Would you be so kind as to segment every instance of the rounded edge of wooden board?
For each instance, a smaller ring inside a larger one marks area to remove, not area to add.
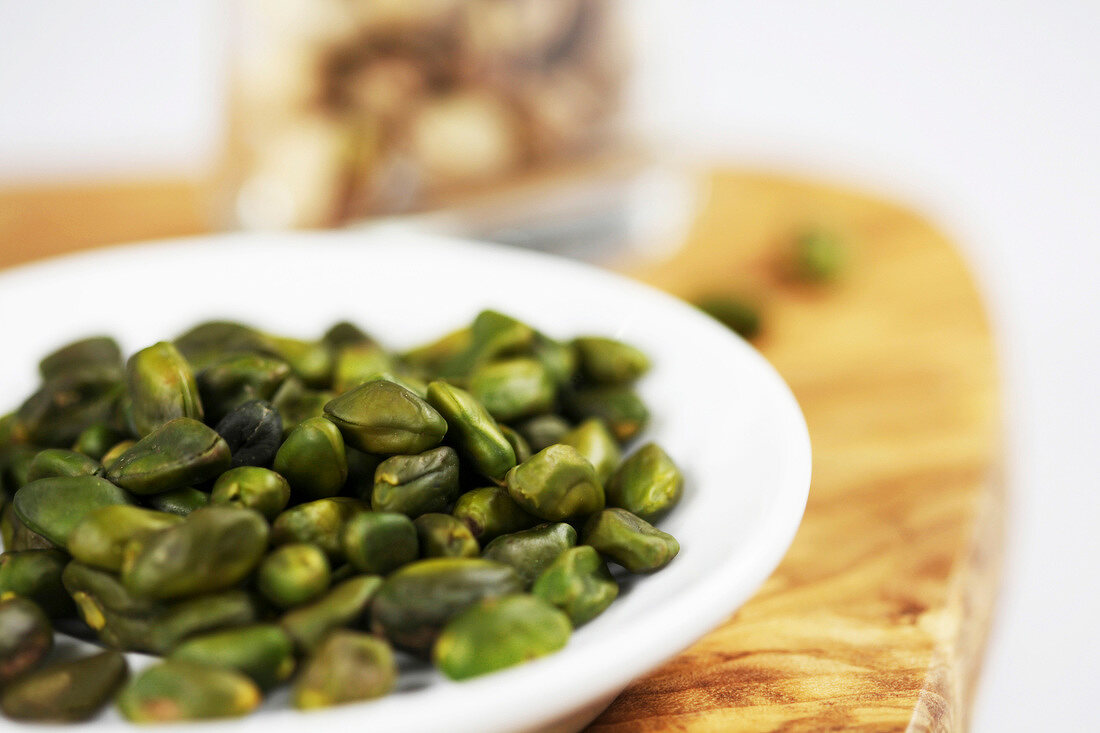
[[[953,730],[966,728],[999,585],[1005,530],[1006,496],[999,470],[999,410],[992,334],[968,268],[951,241],[934,224],[900,204],[838,186],[761,173],[729,171],[713,175],[711,196],[687,245],[670,260],[627,268],[640,278],[688,299],[731,287],[759,295],[777,322],[758,344],[789,381],[812,422],[821,402],[845,397],[843,387],[834,395],[815,382],[797,337],[811,337],[814,327],[829,329],[832,315],[851,325],[876,321],[879,336],[892,317],[908,316],[918,343],[954,347],[959,353],[941,361],[930,359],[928,384],[945,375],[962,406],[950,418],[953,430],[964,437],[959,463],[970,462],[950,479],[952,493],[945,511],[953,513],[942,556],[929,559],[935,587],[923,589],[935,602],[894,608],[882,601],[884,635],[904,627],[916,667],[883,682],[877,712],[874,690],[862,689],[857,702],[811,693],[788,704],[757,708],[732,694],[725,708],[721,689],[676,691],[674,677],[701,676],[705,662],[684,670],[695,651],[703,661],[722,654],[722,645],[748,637],[727,632],[740,624],[766,627],[769,613],[796,615],[781,599],[807,550],[798,537],[784,565],[731,623],[713,632],[676,660],[628,688],[592,726],[597,731],[785,729]],[[864,269],[833,292],[786,282],[776,264],[783,244],[799,227],[818,222],[854,241]],[[865,368],[874,351],[844,354],[820,381],[843,380],[845,372]],[[947,312],[936,316],[941,335],[922,327],[922,296]],[[813,487],[804,527],[819,540],[829,534],[820,530]],[[901,336],[885,348],[919,360],[920,350],[908,347]],[[954,409],[949,395],[930,394],[927,403]],[[895,282],[899,298],[913,298],[909,305],[888,302]],[[873,289],[880,301],[854,296],[859,289]],[[846,500],[843,484],[825,499]],[[867,314],[867,305],[881,302],[882,312]],[[873,385],[888,398],[890,384]],[[668,705],[680,693],[682,705]],[[830,598],[838,608],[847,599]],[[829,440],[815,440],[815,451]],[[705,714],[691,712],[695,702]],[[854,601],[871,606],[867,597]],[[835,404],[830,413],[836,428]],[[644,714],[648,704],[656,715]]]

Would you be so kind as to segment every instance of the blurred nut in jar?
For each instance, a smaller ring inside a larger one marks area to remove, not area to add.
[[[567,69],[530,79],[521,86],[517,102],[524,115],[533,154],[541,159],[568,154],[601,142],[607,131],[600,128],[608,119],[614,104],[585,76]]]
[[[548,62],[555,49],[563,44],[577,25],[583,9],[583,0],[470,0],[463,5],[459,34],[467,52],[472,58],[484,61],[501,60],[539,64]]]
[[[349,73],[343,91],[352,107],[369,115],[377,116],[385,122],[395,122],[408,113],[419,99],[425,96],[428,80],[422,68],[411,59],[395,56],[378,58]]]
[[[460,182],[480,182],[509,173],[522,163],[524,155],[521,127],[512,109],[496,97],[476,91],[458,93],[425,101],[410,121],[408,152],[421,169],[427,187]]]
[[[370,130],[360,124],[352,125],[335,118],[318,115],[307,119],[298,119],[271,134],[257,149],[250,176],[241,189],[237,201],[237,217],[243,226],[251,228],[276,227],[320,227],[341,217],[352,181],[352,172],[366,168],[372,151]]]
[[[258,44],[240,61],[239,78],[236,85],[236,105],[248,113],[247,123],[250,129],[268,127],[274,120],[275,125],[285,124],[284,118],[290,116],[297,117],[302,109],[318,104],[320,100],[320,81],[323,75],[322,60],[314,49],[296,44],[278,45]]]
[[[386,33],[397,33],[437,28],[452,22],[459,7],[466,0],[361,0],[349,3],[355,8],[356,18],[362,28],[371,32]]]
[[[344,0],[239,0],[243,7],[244,30],[250,37],[243,40],[248,43],[261,36],[265,42],[306,44],[313,45],[345,43],[353,41],[357,32],[356,7],[367,3]],[[372,4],[377,0],[368,0]]]

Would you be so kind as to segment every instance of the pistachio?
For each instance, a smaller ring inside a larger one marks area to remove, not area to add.
[[[15,533],[11,521],[14,515],[12,507],[5,493],[3,497],[4,501],[0,503],[0,543],[6,548],[13,549],[14,537]]]
[[[192,637],[173,649],[168,658],[174,661],[181,661],[233,670],[246,675],[262,690],[267,690],[288,679],[295,669],[294,647],[290,638],[279,626],[272,624],[260,624],[213,632]]]
[[[369,504],[347,497],[333,497],[309,502],[292,507],[279,515],[272,524],[272,541],[276,546],[294,542],[313,543],[320,547],[331,560],[341,560],[345,557],[342,542],[343,528],[350,519],[358,513],[370,510]]]
[[[567,644],[572,629],[568,616],[552,605],[532,595],[517,594],[483,599],[460,612],[446,624],[435,643],[432,655],[435,663],[443,673],[452,679],[463,680],[517,665],[559,650]]]
[[[293,701],[296,708],[311,709],[370,699],[386,695],[394,688],[397,676],[397,667],[394,655],[388,644],[368,634],[345,630],[338,630],[329,635],[307,662],[294,687]]]
[[[572,426],[562,416],[555,414],[546,414],[527,419],[515,425],[516,429],[527,441],[532,451],[537,452],[558,442],[570,431]]]
[[[705,296],[697,303],[697,307],[708,315],[719,321],[728,328],[744,338],[750,340],[754,338],[761,332],[761,317],[759,307],[748,301],[724,295]]]
[[[173,342],[175,346],[191,365],[193,370],[198,372],[228,355],[246,353],[274,354],[273,346],[264,335],[255,329],[242,324],[226,321],[211,321],[199,324],[178,337]]]
[[[121,377],[122,367],[122,354],[117,342],[112,338],[105,336],[95,336],[76,341],[59,348],[42,359],[39,363],[39,371],[43,379],[47,380],[63,374],[90,368],[106,368],[116,370]]]
[[[533,453],[527,441],[520,433],[504,424],[497,425],[511,446],[515,454],[517,463],[521,463],[529,458]]]
[[[663,516],[676,505],[683,493],[683,476],[669,456],[654,442],[645,445],[624,461],[608,482],[606,487],[608,504],[623,508],[651,523]]]
[[[438,366],[438,374],[443,377],[466,376],[477,366],[510,355],[521,353],[530,347],[535,337],[535,332],[531,327],[507,315],[491,310],[479,312],[471,325],[469,342],[466,348],[450,356]]]
[[[43,536],[28,528],[19,518],[12,503],[8,503],[0,514],[0,531],[4,547],[14,551],[53,549],[58,548],[55,544]]]
[[[343,347],[337,354],[333,379],[333,388],[338,394],[346,392],[368,381],[376,374],[393,371],[395,365],[393,359],[386,351],[376,344],[363,342]]]
[[[553,405],[556,394],[556,382],[548,370],[537,360],[530,358],[514,358],[484,364],[473,371],[470,377],[470,393],[495,419],[504,421],[549,411]]]
[[[82,431],[95,424],[105,422],[112,423],[116,415],[117,405],[126,390],[116,368],[88,367],[58,374],[45,381],[42,386],[23,403],[17,413],[18,419],[29,441],[36,445],[52,447],[64,447],[72,444]]]
[[[79,452],[98,462],[102,460],[109,450],[123,438],[123,434],[113,426],[104,422],[92,424],[83,430],[78,436],[72,446],[72,450]]]
[[[422,399],[400,385],[384,380],[378,380],[363,384],[324,405],[325,415],[337,425],[349,444],[363,451],[380,454],[407,454],[420,453],[439,444],[449,427],[441,415]]]
[[[585,524],[582,541],[633,573],[653,572],[664,567],[675,557],[679,550],[679,544],[674,537],[654,527],[644,520],[621,508],[610,508],[593,515]]]
[[[342,321],[336,323],[327,330],[321,339],[333,353],[338,353],[345,347],[363,344],[370,345],[375,342],[370,336],[356,325],[347,321]]]
[[[574,420],[583,420],[589,418],[599,418],[606,424],[619,442],[624,443],[637,435],[647,424],[649,417],[648,410],[637,394],[629,386],[619,385],[601,385],[566,392],[565,407]]]
[[[492,416],[466,391],[441,381],[430,382],[428,389],[428,401],[446,420],[448,436],[463,458],[467,459],[478,472],[491,479],[500,480],[516,463],[515,454],[510,444],[497,426]]]
[[[177,418],[191,418],[200,422],[203,417],[203,408],[194,375],[188,362],[175,346],[167,342],[161,342],[135,353],[127,362],[126,373],[127,392],[132,402],[132,414],[135,428],[140,436],[146,436],[162,425]]]
[[[383,457],[361,451],[355,448],[345,445],[346,457],[348,465],[348,476],[343,493],[353,496],[365,502],[370,502],[374,486],[376,469],[383,462]]]
[[[443,446],[415,455],[397,455],[382,461],[375,471],[373,491],[371,497],[373,508],[378,511],[398,512],[413,518],[425,513],[445,511],[453,503],[459,492],[459,463],[457,455],[451,447]]]
[[[213,504],[227,504],[245,507],[259,512],[268,520],[274,519],[288,504],[291,494],[291,488],[287,480],[277,473],[268,469],[251,466],[241,466],[227,471],[219,476],[212,489],[209,501]]]
[[[603,488],[591,463],[573,447],[557,444],[544,449],[509,472],[506,481],[509,496],[528,512],[549,521],[560,521],[567,518],[590,514],[603,508],[605,501]]]
[[[114,505],[96,509],[85,516],[69,535],[67,547],[74,559],[82,563],[116,572],[120,571],[123,561],[123,551],[130,541],[144,537],[176,525],[184,520],[178,515],[126,505]]]
[[[6,715],[14,720],[45,722],[75,722],[89,719],[105,706],[115,692],[125,681],[128,674],[128,666],[123,655],[116,651],[105,651],[95,655],[75,660],[58,662],[42,668],[16,680],[3,689],[0,705]]]
[[[10,488],[12,494],[20,488],[30,482],[31,466],[38,454],[38,450],[28,445],[17,444],[9,446],[5,452],[3,463],[0,467],[3,475],[4,485]]]
[[[121,692],[117,700],[118,709],[126,719],[137,723],[166,722],[237,717],[247,714],[256,708],[261,700],[259,688],[246,676],[233,670],[177,660],[172,660],[149,667],[135,677]]]
[[[807,282],[822,283],[836,280],[843,271],[848,259],[848,253],[842,240],[833,233],[821,230],[812,230],[803,233],[795,239],[792,261],[792,275]]]
[[[403,361],[426,374],[442,374],[445,365],[469,349],[472,342],[472,328],[466,327],[449,333],[436,340],[406,352],[402,355]]]
[[[168,604],[152,599],[139,597],[128,591],[114,574],[72,561],[65,569],[62,577],[65,587],[75,601],[81,617],[98,635],[105,644],[122,649],[165,654],[189,636],[219,629],[250,624],[256,622],[257,610],[254,599],[246,592],[234,590],[202,596]]]
[[[274,353],[287,362],[295,373],[307,386],[315,388],[325,388],[331,383],[335,364],[333,353],[324,342],[315,342],[267,334],[267,337]]]
[[[15,413],[10,413],[0,416],[0,452],[1,452],[13,446],[21,444],[26,441],[25,428],[20,421]]]
[[[37,453],[28,468],[27,481],[33,481],[43,478],[95,475],[101,468],[98,462],[76,451],[54,448],[43,450]]]
[[[92,476],[46,478],[29,483],[17,492],[13,501],[14,511],[21,521],[31,530],[41,535],[55,545],[65,547],[72,531],[86,516],[95,510],[106,506],[132,504],[133,500],[127,492],[104,479]]]
[[[362,572],[384,575],[416,559],[418,555],[418,540],[416,530],[411,520],[405,514],[372,511],[358,514],[346,524],[343,534],[343,544],[346,558],[351,565]]]
[[[601,483],[606,483],[619,464],[621,457],[621,451],[614,437],[601,420],[593,418],[584,421],[559,438],[557,442],[573,447],[592,464]]]
[[[230,452],[226,443],[216,431],[194,419],[182,417],[163,423],[120,455],[106,471],[106,479],[138,495],[154,494],[193,485],[216,477],[230,467]]]
[[[210,495],[191,486],[164,492],[145,497],[144,501],[151,508],[157,511],[183,516],[187,516],[194,511],[208,505],[210,501]]]
[[[42,610],[33,602],[20,596],[0,600],[0,687],[36,666],[53,647],[52,626]]]
[[[272,398],[271,403],[278,411],[282,422],[283,436],[287,435],[299,424],[308,418],[324,416],[324,407],[336,396],[332,392],[325,390],[318,390],[307,387],[296,377],[291,377],[286,380]]]
[[[62,583],[62,574],[68,559],[59,550],[22,550],[4,552],[0,557],[0,599],[16,596],[28,599],[37,604],[48,617],[55,619],[73,615],[74,606]]]
[[[368,610],[382,584],[382,578],[372,575],[361,575],[344,581],[334,587],[325,595],[310,603],[296,608],[281,618],[279,624],[293,640],[297,649],[305,653],[313,652],[331,631],[340,628],[357,628],[363,624]]]
[[[525,588],[529,588],[546,567],[550,565],[557,557],[577,543],[577,531],[567,523],[541,524],[534,528],[500,536],[489,543],[482,552],[483,558],[510,565],[524,581]]]
[[[539,518],[529,513],[512,498],[506,488],[496,486],[473,489],[461,495],[455,505],[452,514],[466,525],[477,540],[483,544],[501,535],[533,527],[539,522]]]
[[[595,549],[586,544],[565,550],[536,578],[531,592],[566,613],[574,627],[578,627],[602,613],[618,597],[619,587],[612,577],[604,561]]]
[[[109,608],[99,596],[84,592],[73,594],[81,615],[87,624],[94,629],[104,644],[120,649],[161,655],[169,653],[184,640],[195,635],[220,629],[251,624],[257,621],[257,611],[254,599],[244,591],[232,590],[188,599],[166,605],[154,605],[148,613],[143,615],[131,615]]]
[[[361,382],[379,381],[379,380],[392,382],[406,389],[422,399],[426,399],[427,393],[427,383],[416,376],[406,371],[399,374],[389,371],[383,371],[367,375]]]
[[[117,459],[133,446],[137,442],[132,439],[124,439],[112,445],[100,459],[105,471],[109,470],[117,461]]]
[[[231,467],[247,466],[267,467],[272,463],[283,440],[283,418],[273,404],[259,400],[255,400],[241,404],[223,417],[216,425],[215,430],[226,441],[231,453]]]
[[[483,558],[428,558],[403,566],[388,577],[379,588],[372,606],[372,627],[375,632],[382,634],[397,646],[422,655],[427,654],[440,630],[455,615],[481,599],[519,592],[523,589],[523,581],[510,566]]]
[[[577,353],[572,345],[559,342],[540,333],[536,333],[535,339],[531,351],[532,357],[538,361],[549,374],[556,385],[563,385],[569,383],[575,378],[578,367]]]
[[[103,627],[102,619],[96,617],[104,610],[135,617],[152,615],[163,611],[164,605],[154,600],[136,596],[126,589],[116,574],[74,561],[67,564],[62,572],[62,581],[66,590],[76,602],[82,616],[92,629],[98,631]]]
[[[211,506],[192,512],[183,522],[147,538],[134,556],[127,557],[122,568],[122,580],[127,589],[138,596],[161,599],[177,598],[212,592],[232,587],[249,575],[260,561],[268,542],[268,526],[262,516],[252,510],[229,506]]]
[[[581,337],[574,339],[573,344],[576,351],[581,372],[589,382],[603,384],[620,384],[632,382],[649,370],[650,362],[644,353],[632,346],[616,340],[602,337]]]
[[[291,367],[284,360],[260,354],[246,353],[227,356],[198,372],[196,380],[203,407],[209,422],[217,422],[244,403],[256,400],[270,400],[278,388],[291,373]]]
[[[418,538],[420,556],[425,558],[438,557],[477,557],[480,553],[480,547],[469,528],[463,521],[451,515],[439,513],[428,513],[415,518],[414,523]]]
[[[285,477],[294,493],[300,497],[308,499],[328,498],[339,493],[347,478],[347,464],[344,441],[340,431],[333,423],[322,417],[314,417],[304,421],[293,429],[276,454],[273,466],[276,472]]]
[[[267,555],[259,566],[256,583],[261,594],[276,607],[289,608],[311,601],[323,594],[329,587],[331,575],[330,565],[324,552],[316,545],[304,543],[293,543],[280,546]]]
[[[152,623],[144,637],[146,650],[156,654],[167,654],[183,641],[196,635],[220,629],[243,626],[257,622],[258,613],[255,598],[248,593],[237,589],[186,599],[169,605]],[[129,647],[142,650],[138,645]]]

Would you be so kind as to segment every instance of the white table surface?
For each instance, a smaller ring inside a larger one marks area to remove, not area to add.
[[[1094,581],[1100,558],[1100,429],[1100,328],[1100,240],[1100,4],[1091,0],[926,0],[908,3],[867,0],[736,2],[729,0],[631,0],[629,6],[643,49],[635,106],[640,127],[682,154],[820,175],[884,190],[934,216],[962,242],[986,295],[998,335],[1009,421],[1006,439],[1013,502],[1006,583],[973,719],[974,731],[1095,729],[1100,591]],[[216,0],[0,0],[0,183],[73,177],[197,171],[212,160],[218,144],[220,37]]]

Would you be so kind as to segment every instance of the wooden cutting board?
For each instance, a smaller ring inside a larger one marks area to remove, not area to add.
[[[712,195],[685,248],[669,261],[633,268],[639,278],[684,297],[727,290],[756,292],[765,304],[765,332],[756,344],[790,384],[806,415],[813,447],[813,478],[804,522],[782,564],[755,597],[722,626],[665,666],[631,685],[591,726],[593,732],[688,730],[694,731],[965,730],[998,583],[1003,538],[1005,497],[998,475],[998,399],[991,333],[973,284],[951,242],[920,216],[897,205],[854,192],[764,175],[726,173],[714,176]],[[853,250],[850,272],[835,286],[816,288],[788,284],[775,264],[792,235],[809,224],[840,232]]]
[[[998,401],[992,338],[977,293],[952,243],[920,216],[895,204],[851,191],[759,174],[726,171],[710,175],[711,194],[685,247],[667,261],[620,266],[647,282],[685,297],[724,292],[751,293],[764,304],[765,327],[757,345],[790,383],[807,416],[814,452],[814,474],[805,519],[784,561],[755,597],[724,624],[671,662],[628,687],[592,725],[591,731],[883,730],[965,730],[995,597],[1002,552],[1005,499],[998,473]],[[0,267],[97,244],[203,231],[203,185],[166,183],[0,191]],[[825,288],[791,284],[775,265],[793,234],[808,225],[840,232],[851,248],[852,265],[840,282]]]

